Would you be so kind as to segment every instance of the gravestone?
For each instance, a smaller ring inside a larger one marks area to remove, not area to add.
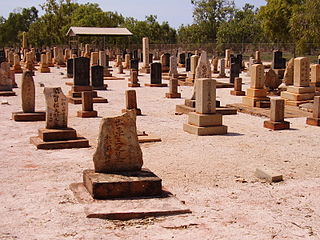
[[[199,135],[199,136],[206,135],[221,135],[227,133],[227,127],[222,124],[222,115],[217,113],[216,112],[216,80],[210,79],[197,79],[195,83],[196,87],[196,106],[195,112],[190,112],[188,115],[188,123],[183,125],[183,130],[189,133]]]
[[[137,102],[136,91],[134,90],[126,90],[125,93],[125,102],[126,108],[122,110],[122,113],[130,111],[134,111],[136,116],[142,115],[141,112],[141,108],[140,110],[137,106]]]
[[[231,95],[238,96],[245,96],[245,92],[243,91],[242,90],[242,78],[236,77],[235,79],[234,86],[234,90],[231,90],[230,93]]]
[[[230,83],[234,83],[235,78],[240,76],[240,66],[237,62],[233,62],[232,64],[231,62],[230,71],[230,76],[229,81]]]
[[[137,59],[131,59],[130,63],[131,69],[133,69],[137,71],[138,73],[139,65],[139,60]]]
[[[225,68],[225,59],[223,58],[221,59],[220,60],[220,67],[219,74],[219,78],[225,78],[226,77]]]
[[[320,86],[320,64],[314,64],[312,65],[311,66],[311,80],[310,85],[316,87],[317,89],[317,91]]]
[[[34,80],[31,73],[27,71],[25,72],[24,72],[22,76],[21,91],[22,108],[22,112],[14,112],[12,115],[13,120],[18,121],[28,122],[31,121],[45,121],[46,113],[44,112],[35,112],[35,87]]]
[[[132,69],[130,71],[130,76],[128,80],[128,82],[129,80],[128,87],[140,87],[140,85],[138,81],[138,72],[136,70]]]
[[[268,121],[264,121],[264,127],[269,129],[276,130],[280,130],[289,129],[290,127],[290,123],[286,121],[284,121],[285,100],[283,99],[276,99],[272,98],[271,101],[270,120]]]
[[[150,79],[151,83],[149,84],[145,84],[145,86],[152,87],[167,87],[167,84],[162,84],[162,64],[157,62],[151,64],[151,68]]]
[[[170,76],[174,78],[178,77],[179,73],[178,75],[177,64],[177,60],[176,56],[171,56],[170,59],[170,65],[169,76]]]
[[[291,58],[293,59],[289,59],[291,60],[289,61],[284,74],[284,82],[287,86],[292,85],[293,85],[294,69],[294,58]]]
[[[211,67],[209,61],[207,57],[207,53],[204,51],[202,51],[201,55],[198,62],[195,73],[195,79],[202,78],[211,78]]]
[[[184,53],[180,53],[179,56],[179,65],[180,67],[184,67],[186,63],[186,54]]]
[[[88,58],[84,57],[74,58],[73,71],[74,86],[89,86],[90,82],[90,61]]]
[[[83,118],[90,118],[97,117],[97,110],[96,112],[93,108],[93,96],[92,91],[85,91],[83,92],[82,93],[82,110],[77,112],[77,116]],[[99,67],[97,66],[92,66],[95,67]],[[102,67],[101,65],[100,67]]]
[[[23,71],[21,67],[20,60],[20,56],[17,54],[15,54],[14,57],[14,63],[13,67],[14,73],[23,73]]]
[[[96,65],[91,67],[91,84],[94,90],[105,90],[106,88],[106,86],[104,84],[104,67],[102,66]]]
[[[85,170],[83,174],[84,185],[94,199],[104,199],[130,197],[153,196],[162,194],[161,184],[161,180],[147,169],[142,169],[143,162],[142,153],[138,140],[135,116],[133,112],[128,112],[121,116],[104,118],[101,120],[97,149],[93,156],[94,170]]]
[[[50,68],[48,66],[47,59],[47,55],[45,54],[41,54],[41,58],[39,72],[42,73],[50,73]]]
[[[268,89],[273,90],[277,89],[282,82],[281,78],[280,80],[278,75],[273,69],[269,69],[265,74],[265,85]]]
[[[150,64],[149,57],[150,59],[149,52],[149,38],[145,37],[142,39],[143,49],[143,62],[141,70],[142,73],[150,73],[150,66],[149,62]]]
[[[178,79],[174,78],[171,78],[169,81],[169,93],[166,93],[166,98],[181,98],[181,93],[178,93]]]
[[[313,109],[313,113],[312,117],[307,118],[306,123],[309,125],[316,126],[320,126],[320,96],[315,96],[314,98]]]
[[[265,84],[264,66],[261,64],[253,64],[251,68],[251,77],[250,88],[247,89],[247,96],[243,97],[242,101],[244,105],[250,106],[251,107],[255,107],[266,108],[270,107],[270,100],[267,96],[267,90],[264,88]]]
[[[286,60],[282,57],[282,55],[283,57],[282,52],[277,50],[278,51],[273,51],[272,65],[272,69],[285,69],[286,67]]]
[[[307,103],[313,100],[313,99],[315,95],[315,88],[314,86],[310,86],[310,63],[308,58],[304,57],[299,57],[294,59],[294,71],[293,86],[289,86],[287,87],[287,91],[281,92],[281,97],[285,99],[287,105],[299,106],[300,104]]]
[[[188,55],[188,58],[187,56],[185,62],[186,72],[189,72],[191,69],[191,59]]]
[[[67,77],[69,78],[73,78],[73,65],[74,59],[72,58],[70,59],[68,59],[67,62]]]
[[[14,96],[16,95],[14,91],[12,89],[13,85],[13,81],[11,77],[10,68],[9,64],[7,62],[3,62],[1,63],[0,72],[0,96]]]
[[[55,87],[53,88],[45,88],[44,93],[46,101],[46,128],[39,129],[37,137],[31,137],[30,142],[35,145],[39,149],[54,149],[77,148],[86,148],[90,146],[88,140],[78,135],[75,129],[71,128],[68,128],[68,101],[66,97],[63,93],[60,87]]]

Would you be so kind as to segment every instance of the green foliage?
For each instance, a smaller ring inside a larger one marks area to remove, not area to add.
[[[2,17],[1,16],[0,23],[0,33],[1,31],[0,39],[0,44],[2,45],[13,46],[17,44],[20,40],[19,38],[24,31],[28,31],[30,25],[37,20],[38,16],[38,10],[34,7],[30,7],[32,8],[24,8],[15,12],[9,14],[8,20]]]
[[[128,30],[132,32],[133,34],[133,38],[132,36],[131,42],[136,44],[140,44],[143,37],[149,37],[151,43],[175,43],[176,41],[176,31],[172,28],[169,26],[168,22],[164,22],[160,25],[157,21],[157,16],[153,15],[149,15],[151,16],[146,16],[146,20],[144,21],[140,21],[133,18],[126,18],[124,24],[121,26],[128,28]]]
[[[240,10],[236,10],[235,15],[231,20],[227,22],[223,22],[219,27],[217,35],[217,43],[220,48],[222,48],[223,44],[228,43],[257,43],[263,41],[263,37],[262,30],[261,26],[256,14],[258,10],[255,10],[253,5],[247,4]]]
[[[290,20],[290,32],[296,44],[296,49],[299,54],[303,54],[307,52],[310,52],[311,48],[320,47],[320,2],[313,0],[306,0],[305,4],[296,7],[293,11],[292,17]]]
[[[258,16],[261,22],[263,30],[267,37],[273,42],[277,43],[281,43],[292,42],[292,36],[290,33],[290,20],[292,16],[294,9],[298,6],[303,3],[304,0],[267,0],[267,4],[261,7]]]
[[[216,42],[216,35],[219,27],[221,23],[226,22],[234,16],[235,6],[234,1],[228,0],[191,0],[191,2],[194,6],[193,17],[196,24],[199,25],[200,31],[197,31],[197,33],[200,33],[199,37],[202,39],[206,39],[206,42]]]

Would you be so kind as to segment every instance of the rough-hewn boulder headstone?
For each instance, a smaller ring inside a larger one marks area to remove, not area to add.
[[[293,85],[293,81],[294,69],[294,58],[291,58],[293,59],[289,59],[291,60],[289,61],[284,74],[284,81],[283,79],[284,83],[288,86],[289,85]]]
[[[143,164],[142,153],[138,140],[135,118],[134,112],[128,112],[120,116],[103,118],[101,123],[97,149],[93,157],[94,164],[96,172],[105,173],[131,171],[140,171]]]
[[[274,90],[272,89],[277,89],[282,82],[282,80],[280,80],[278,75],[273,69],[269,69],[265,74],[265,86],[268,88]]]

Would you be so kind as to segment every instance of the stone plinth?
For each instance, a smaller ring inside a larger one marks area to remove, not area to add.
[[[269,129],[276,130],[280,130],[289,129],[290,127],[290,123],[284,120],[285,100],[281,99],[271,99],[270,121],[264,121],[264,127]]]
[[[181,98],[181,93],[178,93],[178,79],[173,78],[169,80],[169,93],[166,93],[166,98]]]
[[[307,119],[306,123],[309,125],[316,126],[320,126],[320,98],[319,96],[315,96],[317,97],[314,97],[313,114],[313,116],[308,118]]]
[[[158,196],[162,194],[162,180],[149,170],[147,169],[142,169],[141,171],[110,173],[109,174],[103,173],[97,173],[93,170],[85,170],[83,173],[83,181],[86,188],[91,195],[95,199],[111,199],[118,198],[139,197],[154,196]]]
[[[48,65],[47,56],[46,54],[41,54],[41,57],[40,68],[37,70],[41,73],[50,73],[50,69]]]
[[[188,123],[183,125],[183,130],[189,133],[199,135],[221,135],[227,133],[227,127],[222,124],[222,115],[217,113],[216,112],[216,81],[212,79],[197,79],[196,84],[196,104],[195,108],[196,112],[190,112],[188,115]]]

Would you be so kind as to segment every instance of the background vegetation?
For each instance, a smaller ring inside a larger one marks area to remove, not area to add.
[[[43,14],[39,17],[39,9],[33,7],[15,10],[6,18],[0,16],[0,46],[21,46],[22,31],[28,32],[28,39],[30,44],[37,47],[67,44],[68,40],[66,33],[70,26],[97,27],[127,27],[134,35],[130,40],[132,44],[141,44],[141,38],[147,36],[152,44],[195,44],[214,43],[216,47],[222,49],[231,44],[271,44],[292,46],[300,54],[311,53],[311,51],[320,47],[320,0],[266,0],[266,5],[256,9],[253,5],[247,4],[241,9],[236,8],[233,0],[190,0],[194,7],[193,14],[194,24],[182,25],[177,29],[172,28],[167,22],[159,23],[154,15],[146,16],[145,20],[141,21],[131,17],[125,17],[116,12],[105,12],[95,3],[79,4],[72,0],[45,0],[41,7]],[[115,39],[109,39],[112,43]],[[93,39],[82,39],[88,41]]]

